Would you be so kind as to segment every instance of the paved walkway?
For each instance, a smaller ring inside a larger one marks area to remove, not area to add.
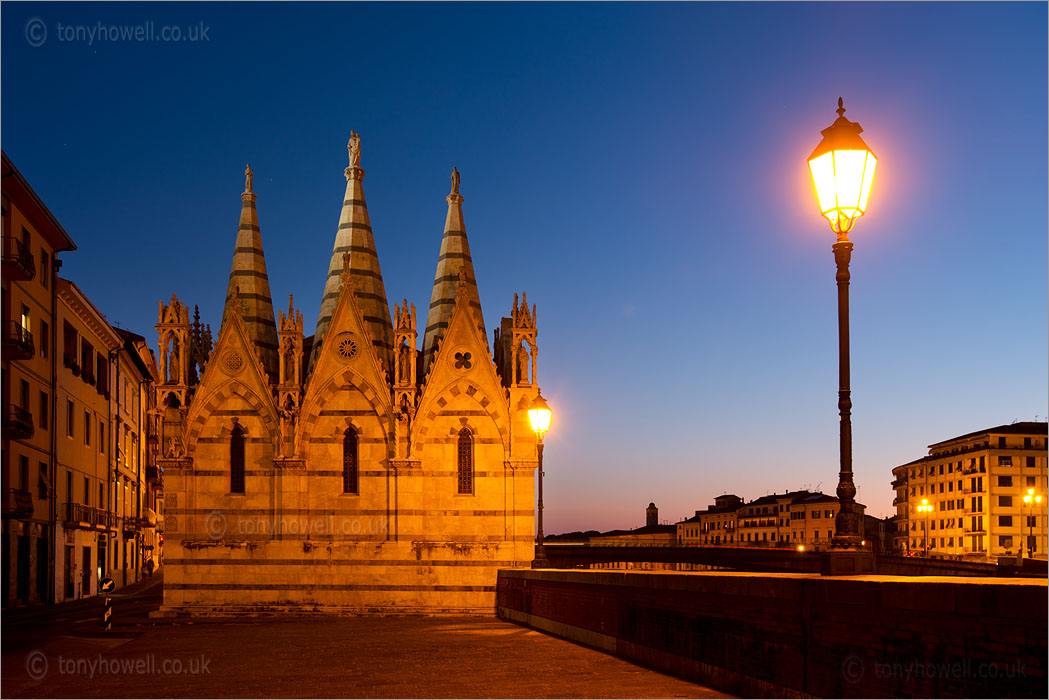
[[[411,698],[563,697],[712,698],[726,695],[545,634],[494,619],[470,618],[293,616],[236,620],[157,621],[146,618],[147,608],[159,601],[157,587],[146,585],[122,601],[126,613],[108,634],[100,630],[95,610],[86,604],[55,611],[54,619],[10,620],[4,615],[2,695],[6,697],[310,697]]]

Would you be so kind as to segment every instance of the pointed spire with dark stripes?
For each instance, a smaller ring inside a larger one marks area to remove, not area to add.
[[[435,355],[437,342],[442,338],[454,311],[457,295],[460,271],[465,271],[466,297],[474,313],[482,339],[487,343],[487,338],[467,236],[463,219],[462,206],[463,198],[459,193],[459,172],[453,167],[451,192],[446,198],[448,210],[427,320],[423,345],[423,360],[422,371],[424,377]]]
[[[246,180],[241,212],[223,316],[224,322],[236,304],[247,329],[250,338],[256,345],[260,359],[271,382],[277,382],[278,360],[278,341],[256,207],[256,196],[252,190],[253,173],[249,164],[245,172]]]
[[[348,145],[350,165],[344,170],[347,182],[342,211],[324,288],[311,356],[310,367],[316,362],[340,294],[344,252],[350,254],[350,272],[352,276],[355,299],[369,333],[377,356],[385,370],[391,371],[393,328],[362,185],[365,172],[360,166],[360,135],[352,131]]]

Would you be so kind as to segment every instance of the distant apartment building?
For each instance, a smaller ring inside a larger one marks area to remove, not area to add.
[[[736,542],[737,512],[743,503],[741,497],[731,494],[725,494],[715,498],[714,504],[702,511],[696,511],[695,516],[677,524],[678,538],[681,544],[732,544]]]
[[[711,507],[678,524],[679,540],[681,544],[754,546],[767,547],[802,547],[818,551],[828,547],[833,536],[838,506],[837,498],[821,493],[802,490],[764,496],[747,503],[733,495],[719,496]],[[862,515],[865,506],[857,504]]]
[[[895,538],[897,551],[928,553],[932,556],[994,561],[1000,556],[1016,556],[1022,549],[1040,558],[1046,558],[1047,423],[1043,422],[1017,422],[966,434],[930,445],[928,455],[893,469],[897,526]],[[1026,504],[1023,497],[1031,491],[1042,496],[1041,504]],[[928,505],[931,510],[918,510]]]
[[[3,506],[2,561],[2,606],[34,604],[53,600],[51,585],[55,547],[53,486],[55,474],[56,407],[54,391],[56,364],[56,286],[57,254],[77,249],[73,241],[4,153],[2,159],[2,397],[3,404],[2,451]]]

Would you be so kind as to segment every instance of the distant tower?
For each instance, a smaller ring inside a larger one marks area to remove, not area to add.
[[[646,526],[650,527],[658,525],[658,509],[653,502],[650,502],[646,510]]]

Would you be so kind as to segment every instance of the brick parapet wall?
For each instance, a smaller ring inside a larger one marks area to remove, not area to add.
[[[501,616],[744,696],[889,697],[1046,697],[1047,589],[1046,580],[926,577],[905,579],[881,576],[831,578],[807,574],[554,571],[501,571],[498,584],[498,603]]]

